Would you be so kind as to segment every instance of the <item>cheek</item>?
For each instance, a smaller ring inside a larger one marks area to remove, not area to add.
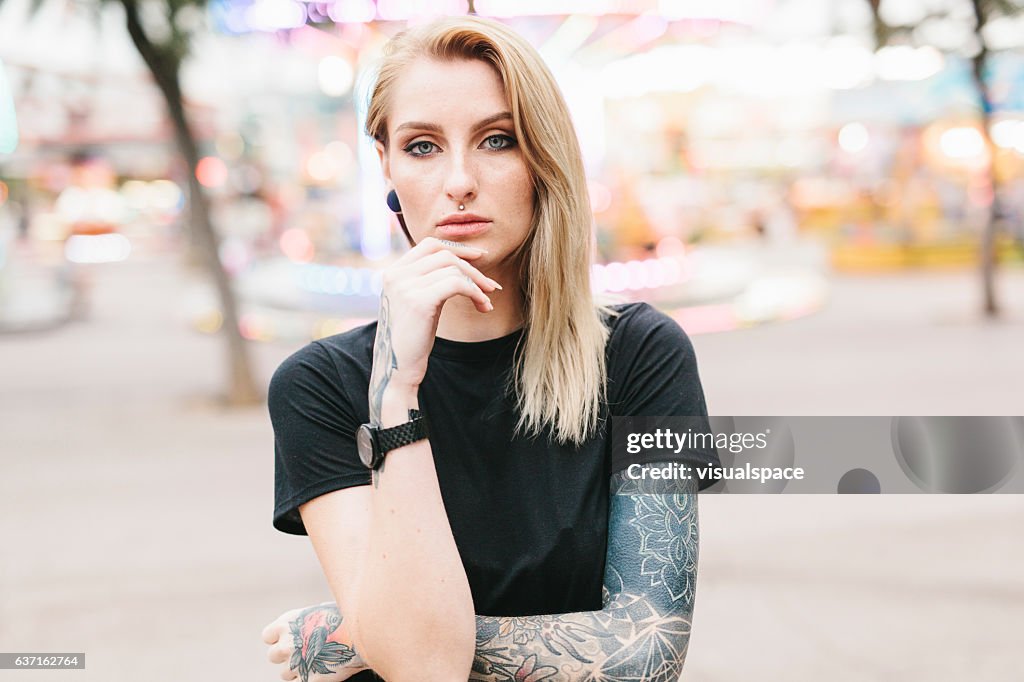
[[[503,170],[501,177],[497,179],[493,185],[506,195],[506,204],[518,213],[527,212],[532,213],[532,208],[534,201],[533,183],[528,170],[521,162]]]

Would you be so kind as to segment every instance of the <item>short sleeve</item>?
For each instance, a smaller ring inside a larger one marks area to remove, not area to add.
[[[359,459],[355,442],[356,432],[361,422],[346,392],[346,378],[337,369],[327,350],[316,341],[304,347],[285,360],[274,373],[268,390],[268,406],[274,433],[275,467],[275,503],[273,517],[273,526],[282,532],[302,535],[307,534],[298,512],[299,506],[323,494],[348,487],[370,484],[371,475]]]
[[[696,354],[688,336],[676,321],[646,303],[626,305],[614,326],[609,345],[609,407],[611,416],[666,417],[699,417],[703,430],[711,431],[705,398],[698,371]],[[706,453],[693,453],[693,464],[721,466],[716,450],[712,449]]]

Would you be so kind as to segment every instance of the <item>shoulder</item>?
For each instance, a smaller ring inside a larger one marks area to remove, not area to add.
[[[608,317],[609,335],[608,350],[611,355],[622,353],[634,354],[641,349],[652,350],[651,346],[689,353],[693,352],[692,343],[683,328],[670,316],[645,302],[631,302],[609,306],[614,313]]]
[[[377,323],[373,322],[345,332],[310,342],[287,357],[276,369],[271,379],[268,396],[272,409],[274,403],[287,395],[293,397],[297,395],[315,393],[323,395],[324,390],[330,388],[338,390],[350,380],[356,380],[369,372],[374,337]]]

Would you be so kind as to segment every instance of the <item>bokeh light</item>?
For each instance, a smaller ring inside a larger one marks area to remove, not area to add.
[[[222,187],[228,178],[228,170],[224,161],[217,157],[211,156],[201,158],[197,165],[196,172],[196,177],[200,184],[205,187],[213,189]]]
[[[315,255],[315,247],[305,230],[298,228],[291,228],[284,231],[281,235],[279,241],[280,248],[286,257],[293,261],[300,262],[308,262],[312,260]]]
[[[862,124],[857,122],[847,124],[841,128],[838,134],[838,142],[843,151],[852,154],[860,153],[866,149],[869,141],[869,134],[867,128]]]
[[[320,61],[318,68],[318,81],[321,91],[325,94],[332,97],[340,97],[348,93],[352,88],[354,77],[354,72],[350,62],[339,56],[332,55],[324,58]]]

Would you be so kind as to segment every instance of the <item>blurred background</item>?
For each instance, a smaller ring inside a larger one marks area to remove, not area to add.
[[[273,439],[263,398],[276,364],[306,343],[373,319],[381,269],[404,249],[370,142],[361,134],[369,72],[385,41],[408,24],[470,11],[504,20],[539,49],[563,87],[583,148],[598,247],[593,287],[657,305],[677,320],[694,341],[709,409],[715,415],[1024,415],[1024,2],[1005,0],[483,0],[302,2],[295,0],[0,0],[0,561],[0,651],[86,651],[86,671],[33,672],[33,679],[278,679],[258,635],[281,611],[330,598],[309,543],[271,529]],[[1024,611],[1024,499],[1019,496],[731,496],[702,496],[701,578],[685,680],[1019,680],[1020,613]],[[18,119],[18,144],[3,102],[9,95]],[[25,672],[0,671],[0,680],[22,680]]]

